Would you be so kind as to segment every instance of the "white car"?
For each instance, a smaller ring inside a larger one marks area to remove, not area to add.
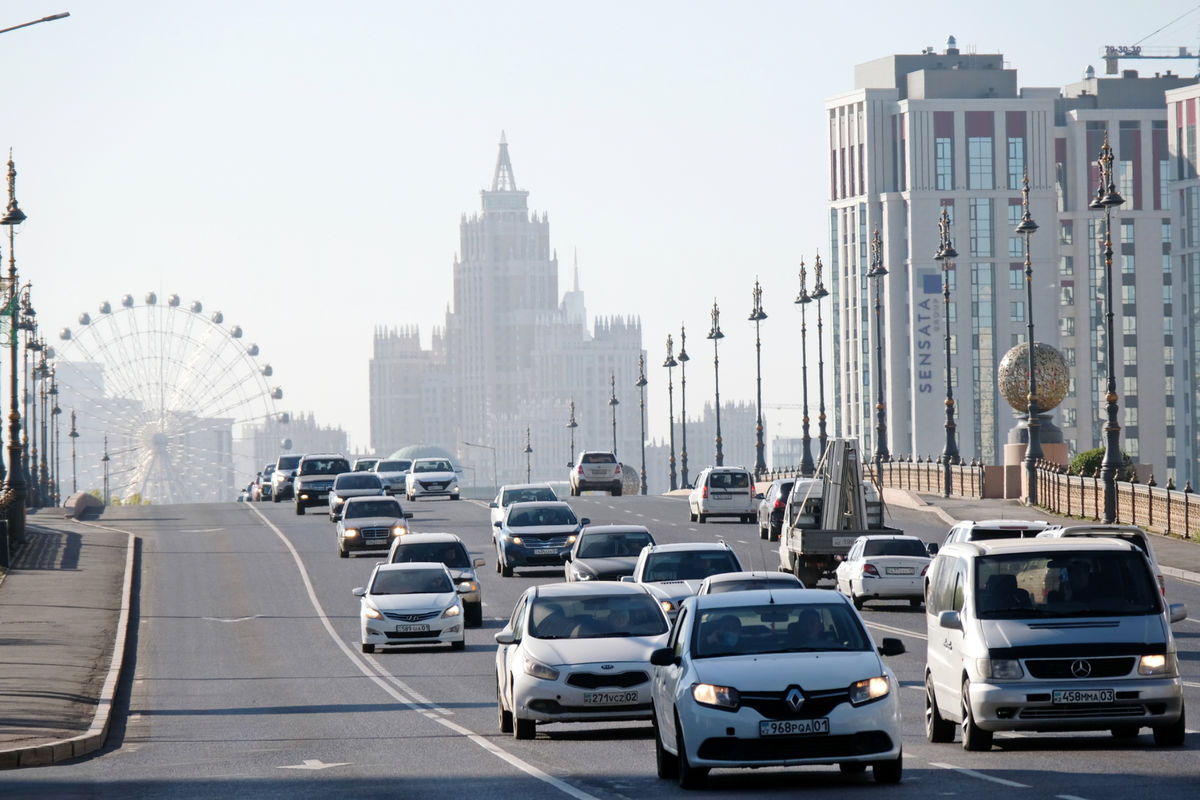
[[[919,608],[923,600],[925,575],[932,561],[924,541],[914,536],[877,534],[860,536],[853,543],[846,557],[835,570],[835,580],[838,591],[850,598],[856,609],[862,610],[865,600],[884,600],[907,599],[913,608]]]
[[[760,589],[776,590],[781,589],[802,589],[806,587],[793,573],[760,571],[724,572],[709,576],[702,581],[697,592],[700,595]]]
[[[420,497],[447,497],[452,500],[458,500],[460,495],[457,475],[450,460],[442,458],[418,458],[413,461],[411,469],[405,479],[405,493],[408,500],[413,501]]]
[[[465,646],[464,615],[463,605],[450,573],[444,564],[437,562],[411,562],[391,564],[376,564],[366,587],[355,588],[352,593],[360,599],[361,648],[364,653],[373,653],[376,647],[416,644],[450,643],[452,650],[463,650]]]
[[[622,474],[621,466],[614,453],[609,451],[583,451],[579,456],[569,475],[570,496],[580,496],[583,491],[594,490],[608,491],[611,496],[621,496],[623,491]]]
[[[903,773],[899,683],[879,655],[896,655],[906,651],[901,640],[885,638],[877,649],[857,612],[843,596],[830,590],[796,589],[719,593],[688,598],[682,606],[666,647],[652,654],[656,769],[659,778],[676,778],[684,789],[701,785],[710,769],[779,766],[838,765],[843,773],[856,774],[871,766],[877,783],[898,783]]]
[[[529,588],[519,599],[505,628],[496,634],[496,680],[500,732],[511,733],[518,739],[533,739],[538,723],[646,720],[651,716],[650,654],[667,643],[668,619],[645,587],[609,582],[551,583]]]
[[[762,499],[762,495],[756,493],[756,487],[751,473],[743,467],[707,467],[700,473],[688,498],[689,520],[703,524],[708,518],[721,516],[736,517],[743,522],[754,522],[757,515],[758,502]]]
[[[504,519],[510,505],[516,502],[532,502],[555,501],[559,499],[553,488],[546,484],[515,484],[502,486],[494,500],[489,503],[491,522],[493,526]]]
[[[375,466],[373,470],[380,478],[387,493],[393,495],[406,493],[406,477],[412,466],[412,459],[381,459]]]
[[[710,576],[722,573],[742,572],[743,568],[737,556],[729,545],[723,542],[697,542],[658,544],[643,548],[634,567],[632,576],[621,577],[622,581],[647,584],[660,603],[673,621],[684,598],[696,593],[704,580]]]

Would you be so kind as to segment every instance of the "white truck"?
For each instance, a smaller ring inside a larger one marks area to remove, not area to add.
[[[830,442],[813,478],[797,478],[784,513],[779,542],[779,571],[792,573],[808,587],[814,587],[822,577],[831,577],[857,537],[867,534],[899,534],[903,531],[883,525],[883,501],[874,486],[864,480],[855,440],[834,439]]]

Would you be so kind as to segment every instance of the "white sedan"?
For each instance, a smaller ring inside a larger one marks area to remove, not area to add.
[[[452,500],[459,500],[460,492],[457,475],[450,460],[441,458],[418,458],[413,461],[411,469],[405,478],[405,493],[408,500],[413,501],[420,497],[446,497]]]
[[[355,588],[352,593],[360,599],[361,646],[364,653],[373,653],[376,647],[415,644],[449,643],[452,650],[463,650],[465,646],[464,615],[463,605],[451,576],[445,565],[439,562],[409,562],[376,565],[367,586]]]
[[[845,559],[837,567],[835,577],[838,590],[851,599],[856,609],[862,609],[865,600],[884,599],[907,599],[912,607],[919,608],[923,600],[923,580],[931,562],[925,542],[915,536],[874,534],[857,537]]]
[[[610,582],[554,583],[531,587],[519,598],[507,626],[496,635],[496,676],[499,729],[520,739],[534,739],[537,723],[648,720],[651,714],[650,653],[664,646],[668,633],[668,619],[655,599],[644,586]]]
[[[870,765],[877,783],[898,783],[903,775],[899,683],[879,656],[904,653],[901,640],[887,638],[878,651],[856,611],[844,597],[830,590],[792,589],[731,592],[689,597],[682,606],[666,647],[652,654],[654,724],[657,774],[661,779],[676,778],[683,788],[698,788],[712,768],[826,765],[837,764],[845,774],[861,773]]]

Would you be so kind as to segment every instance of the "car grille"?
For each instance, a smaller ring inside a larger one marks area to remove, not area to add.
[[[308,480],[300,482],[302,483],[302,488],[307,491],[330,491],[334,483],[331,481],[306,481]]]
[[[587,689],[594,689],[602,687],[610,687],[627,688],[649,681],[649,675],[643,671],[629,671],[613,674],[605,674],[586,672],[572,673],[565,682],[569,685]]]
[[[360,534],[364,544],[373,545],[385,544],[389,541],[390,535],[390,528],[385,527],[360,528]]]
[[[435,482],[429,481],[417,481],[421,488],[427,491],[444,491],[449,481],[439,481]]]
[[[442,631],[436,630],[431,631],[419,632],[385,632],[385,636],[391,640],[420,639],[435,639],[440,637]]]
[[[438,616],[442,612],[438,611],[416,613],[396,612],[384,611],[383,614],[387,619],[411,623],[427,620]]]
[[[519,532],[519,529],[514,529],[514,534],[520,536],[522,540],[523,546],[530,548],[563,548],[568,546],[568,537],[566,534],[554,535],[528,535]]]
[[[802,692],[804,699],[798,710],[793,710],[784,698],[789,690],[770,693],[739,693],[740,705],[752,708],[766,719],[806,719],[826,716],[840,704],[849,702],[849,693],[845,688],[822,692]]]
[[[799,759],[833,758],[864,755],[887,752],[893,748],[893,742],[885,731],[865,731],[849,735],[811,736],[778,736],[743,739],[728,737],[715,737],[702,741],[697,754],[705,759],[747,762]]]
[[[1069,680],[1122,677],[1131,673],[1137,660],[1133,657],[1121,657],[1086,659],[1029,659],[1025,662],[1027,670],[1032,677],[1040,679]],[[1087,674],[1077,675],[1072,666],[1081,663],[1087,664]]]
[[[1090,706],[1053,706],[1024,708],[1019,713],[1018,718],[1029,720],[1085,720],[1091,718],[1101,718],[1124,717],[1139,718],[1147,716],[1148,710],[1143,704],[1109,704]]]

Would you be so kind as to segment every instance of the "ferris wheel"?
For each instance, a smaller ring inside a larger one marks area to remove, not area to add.
[[[201,301],[183,302],[174,293],[162,304],[152,291],[139,303],[126,293],[116,308],[104,300],[95,315],[80,313],[77,327],[60,329],[58,353],[54,354],[52,382],[62,414],[74,414],[75,473],[80,490],[105,488],[109,496],[127,500],[136,497],[152,503],[211,502],[233,500],[241,486],[270,458],[291,446],[286,436],[289,415],[275,409],[283,390],[268,383],[273,367],[258,360],[259,346],[245,343],[241,326],[226,326],[220,310],[206,315]],[[60,470],[60,484],[69,483]]]

